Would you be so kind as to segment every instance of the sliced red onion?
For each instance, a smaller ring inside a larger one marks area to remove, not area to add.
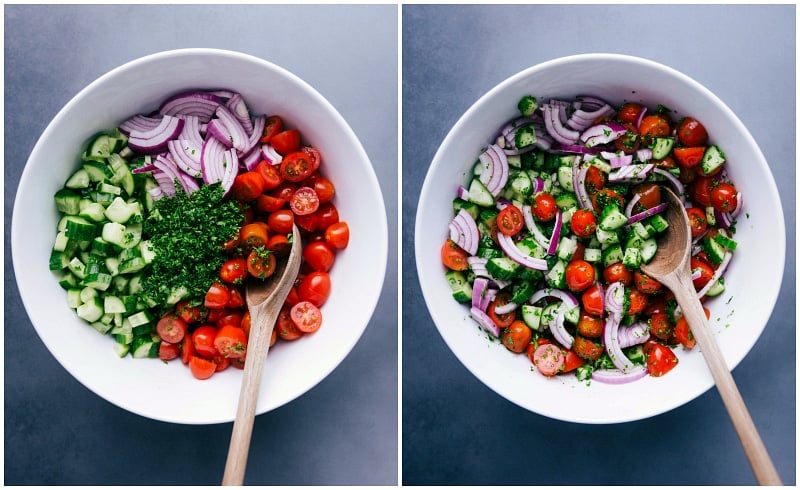
[[[536,142],[533,144],[540,149],[547,151],[551,148],[554,143],[553,139],[546,130],[546,128],[535,126]]]
[[[552,255],[556,253],[557,248],[559,241],[562,229],[563,221],[563,215],[560,209],[556,213],[554,228],[551,236],[549,241],[549,245],[547,249],[548,254]]]
[[[580,102],[580,109],[584,109],[587,111],[592,111],[597,110],[605,106],[609,106],[607,102],[601,98],[597,96],[591,95],[582,95],[576,97],[576,101]],[[613,107],[611,110],[613,111]]]
[[[551,288],[544,288],[538,290],[531,296],[527,302],[532,305],[546,297],[553,297],[562,301],[567,309],[571,309],[577,307],[579,303],[576,297],[571,292],[559,289]]]
[[[551,146],[550,151],[556,154],[578,154],[582,155],[586,154],[593,155],[597,154],[600,151],[596,148],[592,148],[581,145],[571,144],[563,144],[559,143]]]
[[[702,275],[702,270],[699,268],[695,268],[697,269],[693,269],[690,276],[693,281],[699,279]]]
[[[602,144],[606,144],[611,142],[626,134],[627,130],[623,125],[612,121],[599,124],[590,127],[580,135],[580,140],[584,142],[587,146],[592,147]]]
[[[458,198],[459,198],[466,201],[469,200],[469,194],[468,189],[466,189],[463,185],[459,185],[457,189],[457,194]]]
[[[723,260],[717,268],[711,278],[708,282],[697,294],[699,298],[703,298],[711,288],[723,275],[728,267],[733,255],[731,252],[726,250],[723,256]]]
[[[232,147],[239,151],[244,151],[247,147],[249,140],[248,134],[238,119],[223,105],[219,105],[216,110],[215,114],[228,130],[231,144]],[[214,121],[210,121],[209,124]]]
[[[207,92],[208,93],[215,96],[219,97],[223,101],[232,97],[236,93],[232,91],[224,89],[218,89],[220,90],[215,90]]]
[[[120,131],[126,134],[130,134],[131,131],[146,132],[155,129],[161,122],[162,117],[152,117],[141,115],[136,115],[121,123],[119,126]]]
[[[648,110],[646,106],[643,106],[641,111],[637,119],[636,126],[636,128],[639,128],[647,110]]]
[[[677,195],[681,200],[683,202],[685,202],[685,189],[683,185],[678,178],[677,178],[668,171],[664,169],[657,167],[653,169],[653,173],[656,173],[663,176],[668,180],[675,190]]]
[[[159,184],[159,186],[152,187],[149,191],[148,189],[148,194],[155,200],[161,199],[165,195],[162,189]],[[174,184],[173,187],[174,189]]]
[[[608,178],[610,182],[643,182],[655,168],[654,164],[649,163],[647,164],[630,164],[614,170],[610,172]]]
[[[628,166],[632,164],[633,160],[633,155],[625,154],[620,155],[615,153],[614,156],[608,160],[612,168],[618,168]]]
[[[488,279],[481,277],[477,277],[474,281],[472,287],[473,287],[472,304],[471,302],[473,308],[478,308],[485,312],[485,308],[480,308],[482,304],[485,294],[488,288]]]
[[[193,116],[181,115],[180,118],[184,120],[184,125],[180,133],[176,139],[181,140],[187,140],[191,142],[196,149],[202,147],[203,137],[203,132],[201,131],[201,127],[199,119],[197,116]]]
[[[617,369],[601,369],[593,371],[591,379],[606,384],[623,384],[639,380],[647,376],[647,369],[641,365],[634,365],[627,373]]]
[[[151,154],[156,154],[162,152],[167,146],[168,141],[175,139],[180,133],[184,124],[184,120],[176,117],[165,115],[161,118],[160,124],[157,127],[147,131],[132,130],[129,136],[128,145],[131,149],[140,153]]]
[[[485,312],[477,308],[473,307],[470,309],[470,313],[473,319],[477,321],[480,326],[486,331],[498,339],[500,336],[500,329]]]
[[[202,172],[200,163],[201,147],[194,147],[194,143],[187,140],[173,140],[168,142],[168,148],[170,156],[177,166],[184,172],[193,177],[202,178]]]
[[[612,314],[607,317],[604,329],[603,339],[605,347],[614,366],[626,373],[630,371],[635,365],[625,356],[619,343],[619,326],[621,314]]]
[[[464,209],[460,209],[459,211],[451,222],[450,233],[450,238],[470,255],[476,255],[479,244],[480,234],[477,225],[473,217]]]
[[[257,146],[251,149],[250,151],[240,158],[240,162],[247,171],[251,171],[255,169],[263,160],[264,162],[263,154],[260,147]]]
[[[226,103],[225,105],[236,118],[244,129],[247,135],[253,135],[253,122],[251,119],[249,110],[240,93],[234,93]]]
[[[207,131],[209,135],[215,138],[227,148],[233,148],[233,137],[231,136],[231,132],[220,119],[212,119],[207,126]]]
[[[509,168],[507,156],[497,145],[491,145],[478,157],[483,166],[479,179],[486,187],[491,194],[496,197],[500,193],[507,183],[509,176]]]
[[[490,303],[496,299],[498,293],[498,289],[489,287],[480,303],[479,307],[482,311],[486,311]]]
[[[577,181],[574,186],[579,203],[583,209],[593,210],[593,204],[591,199],[585,186],[586,179],[589,168],[589,165],[580,165],[577,171],[573,166],[573,179]]]
[[[544,181],[541,177],[537,177],[533,179],[532,178],[533,189],[533,193],[534,195],[544,190]]]
[[[249,138],[244,148],[241,150],[240,155],[246,155],[252,153],[257,147],[263,134],[264,129],[266,122],[266,116],[260,115],[253,118],[252,127],[252,131],[249,135]]]
[[[498,198],[495,204],[495,206],[498,211],[502,211],[505,208],[512,204],[511,202],[504,198]]]
[[[209,121],[222,101],[219,96],[209,92],[191,91],[175,95],[165,100],[159,110],[162,115],[168,115],[172,116],[181,115],[190,115],[197,116],[201,122],[205,123]]]
[[[283,156],[275,150],[270,144],[265,144],[261,146],[262,152],[265,160],[274,165],[281,164]]]
[[[498,241],[502,249],[511,260],[531,269],[540,270],[544,271],[548,269],[547,264],[545,260],[532,257],[523,253],[517,247],[512,238],[502,233],[498,233]]]
[[[234,148],[223,153],[222,165],[223,165],[221,181],[221,185],[223,189],[223,196],[227,195],[231,189],[238,173],[239,166],[238,156]]]
[[[725,229],[730,228],[733,224],[735,220],[733,219],[731,214],[727,212],[721,212],[715,208],[714,211],[715,218],[717,225]]]
[[[516,310],[517,309],[519,305],[513,302],[509,302],[509,303],[495,307],[494,311],[498,314],[506,314]]]
[[[171,197],[175,195],[177,191],[175,184],[175,180],[163,171],[157,169],[152,174],[157,183],[162,195],[165,196]],[[155,194],[151,194],[154,198],[155,198]]]
[[[646,322],[641,321],[627,327],[620,326],[618,330],[618,335],[620,347],[624,349],[646,342],[650,337],[648,325]]]
[[[571,145],[576,143],[580,135],[577,131],[571,130],[563,125],[559,117],[559,112],[558,108],[546,103],[542,108],[544,112],[544,116],[545,126],[549,135],[557,142],[567,145]]]
[[[648,148],[641,148],[635,152],[637,161],[646,162],[652,159],[653,154],[652,149]]]
[[[632,224],[665,211],[668,207],[668,203],[661,203],[640,213],[630,216],[627,224]]]
[[[146,164],[136,168],[132,169],[132,173],[134,174],[150,172],[157,170],[154,164],[150,163],[151,164]]]
[[[620,282],[618,281],[611,284],[606,291],[604,296],[605,304],[605,310],[612,315],[622,315],[624,306],[625,292],[625,286]]]
[[[637,193],[635,193],[631,200],[630,200],[626,206],[625,211],[625,215],[629,217],[629,218],[632,216],[635,205],[640,201],[641,195]]]
[[[549,239],[545,236],[538,227],[534,218],[533,217],[530,205],[525,204],[522,209],[523,216],[526,226],[531,233],[532,233],[537,244],[546,250],[549,249],[550,243]]]
[[[207,184],[212,184],[222,181],[223,165],[223,155],[226,150],[225,146],[217,138],[209,137],[204,142],[201,152],[201,170],[203,181]]]
[[[567,349],[571,349],[574,342],[574,338],[566,329],[564,325],[564,307],[562,306],[558,308],[556,316],[549,324],[549,328],[555,339],[560,344]]]
[[[736,218],[740,213],[742,209],[743,205],[742,198],[742,193],[738,191],[737,190],[736,198],[737,200],[737,204],[733,211],[730,212],[732,218]]]

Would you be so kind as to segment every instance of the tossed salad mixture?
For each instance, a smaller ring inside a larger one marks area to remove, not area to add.
[[[693,349],[696,341],[671,292],[640,269],[654,257],[658,246],[657,237],[669,228],[661,195],[666,187],[683,200],[690,220],[693,242],[691,264],[693,283],[702,302],[725,292],[724,275],[737,244],[733,238],[737,216],[742,208],[742,197],[727,175],[724,150],[710,142],[706,128],[695,117],[676,117],[670,109],[628,102],[617,108],[594,95],[568,100],[553,99],[542,104],[529,94],[519,100],[520,115],[503,126],[493,143],[481,152],[465,185],[460,185],[453,203],[454,216],[440,253],[455,300],[469,305],[471,318],[513,353],[526,353],[538,372],[548,377],[572,372],[578,379],[621,384],[648,376],[663,376],[678,364],[673,348]]]
[[[243,369],[251,320],[244,297],[246,282],[269,279],[291,248],[294,223],[300,231],[304,245],[301,271],[280,313],[270,343],[294,340],[318,330],[322,323],[321,308],[328,298],[331,286],[329,273],[338,251],[347,247],[350,232],[333,202],[335,187],[321,172],[321,152],[304,142],[300,130],[286,126],[280,115],[253,115],[240,94],[230,90],[182,92],[166,99],[154,114],[132,116],[112,131],[94,136],[80,158],[80,165],[55,195],[55,204],[61,216],[49,266],[67,293],[68,305],[94,329],[115,339],[114,348],[119,357],[181,359],[197,379],[206,379],[231,365]]]

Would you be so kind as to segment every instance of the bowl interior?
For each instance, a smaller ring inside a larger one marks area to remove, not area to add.
[[[285,404],[312,388],[340,363],[356,343],[371,318],[383,284],[387,255],[387,225],[382,195],[371,163],[355,134],[332,105],[305,82],[280,67],[248,55],[221,50],[193,49],[159,53],[127,63],[103,76],[82,91],[61,110],[42,135],[24,168],[15,204],[12,227],[12,253],[20,293],[36,331],[59,362],[86,387],[114,404],[141,415],[164,421],[195,424],[226,422],[234,419],[242,372],[231,368],[201,383],[193,379],[188,369],[178,361],[119,359],[112,350],[113,338],[97,334],[67,307],[65,295],[47,266],[58,220],[52,197],[75,168],[84,142],[98,131],[110,130],[129,116],[154,110],[168,96],[185,89],[230,89],[241,93],[253,114],[281,114],[288,126],[300,129],[305,140],[320,149],[323,156],[323,172],[335,183],[337,192],[334,202],[342,219],[350,225],[351,239],[348,248],[340,253],[331,272],[332,292],[323,308],[324,326],[318,332],[291,343],[280,343],[270,350],[256,411],[262,413]],[[361,291],[357,297],[349,292],[354,290]]]
[[[681,73],[652,61],[627,56],[598,54],[572,56],[543,63],[512,76],[484,95],[462,116],[439,147],[425,179],[417,209],[415,245],[418,274],[425,300],[440,334],[459,360],[481,381],[502,396],[527,409],[555,419],[585,423],[610,423],[636,420],[659,414],[688,402],[714,385],[700,352],[676,350],[680,365],[663,378],[649,377],[631,384],[613,386],[595,382],[588,386],[571,376],[548,379],[533,371],[526,355],[512,356],[498,341],[490,346],[487,337],[470,317],[467,307],[456,303],[444,278],[439,251],[448,234],[447,225],[452,218],[452,202],[457,184],[464,184],[481,148],[491,143],[504,123],[518,114],[515,106],[522,95],[530,94],[544,100],[596,94],[614,104],[629,101],[643,102],[652,108],[660,103],[682,115],[693,115],[707,127],[712,142],[718,144],[727,156],[729,174],[744,197],[744,207],[737,226],[738,249],[726,275],[726,293],[707,304],[712,311],[711,324],[727,363],[732,369],[739,363],[755,343],[771,315],[781,284],[785,252],[785,233],[782,209],[774,179],[762,154],[749,132],[728,107],[708,90]],[[592,403],[592,410],[585,410],[586,403]]]

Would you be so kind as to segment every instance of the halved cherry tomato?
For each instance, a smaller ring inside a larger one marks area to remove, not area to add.
[[[603,188],[592,195],[591,198],[594,209],[600,211],[607,205],[612,203],[612,201],[616,201],[616,202],[620,208],[624,208],[625,200],[623,196],[611,189]]]
[[[606,183],[606,175],[596,165],[592,165],[587,169],[584,186],[589,194],[593,194],[597,191],[603,189]]]
[[[627,129],[626,133],[614,140],[613,144],[617,150],[627,154],[631,154],[637,151],[640,147],[641,143],[641,138],[634,124],[623,124]]]
[[[515,320],[507,328],[503,329],[501,336],[501,340],[504,346],[509,350],[515,353],[523,353],[532,340],[532,331],[523,321]]]
[[[319,212],[308,214],[309,215],[296,216],[294,220],[298,227],[302,230],[312,233],[316,231],[320,228],[319,223],[320,223]]]
[[[282,234],[275,234],[270,237],[267,245],[267,249],[272,252],[279,257],[282,257],[288,254],[291,249],[291,244],[288,240],[287,236]]]
[[[677,341],[687,349],[692,349],[696,344],[696,340],[692,334],[691,329],[685,316],[681,316],[676,323],[674,331],[674,335]],[[710,310],[704,307],[703,309],[707,319],[710,318]]]
[[[253,171],[238,174],[235,178],[231,190],[236,199],[243,202],[255,200],[265,189],[265,185],[264,180],[259,172]]]
[[[542,374],[549,377],[555,375],[564,367],[565,357],[560,348],[553,344],[545,344],[536,348],[533,354],[533,363]]]
[[[314,241],[306,245],[303,250],[303,259],[310,265],[313,270],[326,272],[330,270],[335,260],[335,252],[323,241]]]
[[[318,211],[316,212],[317,220],[315,229],[309,231],[325,230],[330,226],[340,221],[339,218],[338,210],[332,202],[328,202],[320,205]]]
[[[576,354],[573,349],[570,349],[562,352],[564,355],[564,365],[561,372],[566,373],[570,372],[585,364],[585,360]]]
[[[292,321],[298,329],[304,333],[312,333],[318,331],[322,323],[322,314],[318,307],[307,301],[302,301],[291,307],[290,316]]]
[[[277,152],[284,156],[297,151],[300,147],[300,134],[298,130],[294,129],[285,130],[278,133],[271,137],[269,142]]]
[[[203,380],[210,378],[216,371],[216,364],[212,361],[194,355],[189,361],[189,365],[191,373],[196,379]]]
[[[196,329],[191,336],[194,349],[197,355],[201,356],[207,359],[212,359],[217,353],[214,343],[217,333],[217,329],[210,325],[204,325]]]
[[[290,201],[290,206],[295,215],[305,215],[313,213],[319,208],[320,200],[315,190],[309,187],[301,187],[295,191]]]
[[[645,294],[650,295],[658,293],[662,289],[662,284],[658,281],[637,270],[638,271],[634,271],[634,283],[637,289],[641,292]]]
[[[687,147],[694,147],[707,145],[708,139],[708,133],[703,125],[693,117],[684,117],[680,122],[677,131],[678,138],[683,145]]]
[[[513,310],[507,313],[499,314],[495,311],[498,306],[502,306],[507,304],[510,302],[511,296],[509,292],[505,291],[500,291],[494,300],[490,302],[487,308],[487,314],[498,327],[505,328],[511,325],[516,319],[516,312]]]
[[[315,271],[305,276],[301,281],[297,287],[298,296],[301,300],[308,301],[318,307],[323,305],[330,295],[331,283],[329,275],[325,272],[319,271]]]
[[[641,114],[645,107],[641,104],[633,102],[627,102],[622,105],[619,110],[617,116],[618,120],[623,123],[636,124]]]
[[[603,304],[604,306],[604,299],[599,288],[599,284],[593,284],[583,293],[581,299],[584,309],[587,313],[598,317],[603,315],[604,311]]]
[[[313,166],[314,171],[318,170],[321,165],[321,155],[318,149],[309,146],[305,146],[300,150],[307,154],[308,154],[311,159]]]
[[[541,192],[535,195],[531,209],[535,217],[542,222],[548,222],[554,219],[558,210],[555,199],[551,194],[545,192]]]
[[[183,319],[188,324],[198,322],[204,320],[204,315],[199,305],[194,305],[188,300],[182,300],[177,303],[175,309],[175,313]]]
[[[521,231],[524,225],[524,220],[522,212],[517,206],[510,204],[503,208],[498,214],[496,219],[497,223],[498,231],[507,236],[511,236],[515,235]]]
[[[639,291],[638,289],[632,288],[626,290],[628,296],[627,307],[625,314],[630,315],[635,315],[644,311],[648,303],[648,297]]]
[[[598,338],[602,336],[604,328],[604,323],[601,318],[590,314],[582,309],[577,326],[578,333],[583,336],[589,338]]]
[[[230,292],[227,286],[219,282],[215,282],[210,286],[208,291],[206,294],[204,303],[207,309],[221,309],[226,307],[230,299]]]
[[[469,265],[467,261],[468,255],[466,251],[465,251],[450,239],[447,239],[443,245],[441,251],[441,255],[442,263],[449,269],[457,271],[463,271],[468,269]]]
[[[349,227],[347,223],[343,221],[331,225],[326,228],[324,238],[327,244],[336,249],[346,249],[349,243]]]
[[[264,185],[264,191],[269,191],[278,187],[284,181],[280,173],[279,166],[265,160],[263,160],[256,166],[255,170],[262,178]]]
[[[268,250],[260,249],[251,251],[247,258],[247,269],[250,275],[261,280],[265,279],[273,275],[277,266],[277,260],[274,254]]]
[[[167,361],[177,358],[180,354],[180,344],[175,344],[167,342],[162,340],[159,346],[159,359]]]
[[[284,181],[277,187],[270,192],[272,196],[283,200],[288,203],[292,196],[299,186],[295,183],[289,182]]]
[[[186,334],[188,330],[188,326],[186,322],[178,316],[170,313],[161,318],[157,323],[156,328],[157,332],[162,340],[171,343],[176,344],[180,342]]]
[[[574,234],[580,237],[588,237],[594,234],[596,230],[596,219],[593,212],[588,209],[579,209],[573,213],[570,223],[570,228]]]
[[[269,214],[267,221],[268,227],[275,233],[286,235],[287,234],[292,233],[295,220],[295,215],[289,210],[279,210]]]
[[[696,167],[701,161],[706,149],[705,147],[680,147],[673,149],[673,153],[679,165],[683,167],[690,168]]]
[[[264,246],[268,243],[268,226],[264,223],[259,221],[244,225],[241,229],[239,237],[241,245],[248,249]]]
[[[241,327],[230,325],[226,325],[218,330],[217,334],[214,340],[214,345],[219,354],[227,358],[241,358],[245,356],[247,349],[247,336]]]
[[[335,188],[332,182],[328,179],[320,176],[314,182],[313,187],[316,192],[319,199],[320,203],[328,202],[332,200],[335,194]]]
[[[651,316],[648,321],[649,325],[649,332],[659,339],[665,340],[669,339],[673,333],[673,328],[670,323],[668,315],[662,312],[663,313],[656,313]]]
[[[566,267],[566,282],[569,289],[574,292],[580,292],[585,290],[595,282],[595,269],[591,264],[583,260],[571,260]]]
[[[712,189],[710,196],[712,205],[717,211],[724,212],[731,212],[738,206],[738,192],[734,186],[728,183],[722,182]]]
[[[697,278],[692,280],[696,289],[699,290],[703,288],[711,279],[714,273],[714,269],[707,263],[693,256],[690,260],[690,268],[693,274],[700,274]]]
[[[211,361],[216,365],[215,372],[219,372],[223,371],[228,368],[231,364],[231,359],[225,357],[221,355],[218,355]]]
[[[277,330],[277,335],[280,339],[288,341],[295,340],[303,336],[303,332],[299,330],[292,320],[291,317],[291,312],[290,308],[285,307],[280,310],[274,329]]]
[[[711,205],[711,193],[715,184],[714,179],[707,177],[699,177],[692,183],[692,196],[695,202],[706,207]]]
[[[633,275],[629,269],[621,262],[617,262],[605,268],[603,275],[606,282],[610,284],[616,282],[620,282],[625,286],[630,286],[633,280]]]
[[[260,140],[260,142],[265,144],[270,143],[272,137],[279,133],[283,131],[283,122],[281,117],[276,115],[267,117],[265,124],[263,135]]]
[[[281,209],[286,205],[286,201],[280,198],[265,194],[261,194],[263,195],[258,196],[256,202],[256,208],[263,213],[271,213],[277,211]]]
[[[645,209],[649,209],[661,204],[661,188],[659,185],[652,183],[644,183],[636,186],[632,189],[634,193],[639,196],[638,204],[642,206]]]
[[[671,130],[669,122],[663,114],[654,114],[652,115],[645,115],[642,119],[638,127],[639,133],[642,137],[664,137],[669,135]]]
[[[230,284],[240,284],[247,276],[247,268],[245,259],[241,257],[235,257],[225,261],[221,267],[219,275],[221,280]]]
[[[687,214],[690,226],[691,234],[693,238],[697,238],[705,233],[707,229],[707,218],[706,213],[703,209],[696,207],[691,207],[686,209]]]
[[[196,352],[194,347],[194,343],[191,335],[185,335],[181,342],[180,347],[180,352],[181,360],[184,364],[188,364],[191,358],[195,356]]]
[[[226,326],[232,326],[241,328],[242,318],[242,314],[237,311],[233,311],[215,321],[216,327],[220,329]]]
[[[644,350],[646,357],[646,364],[648,372],[651,376],[658,377],[663,376],[677,365],[678,359],[672,350],[668,347],[662,344],[652,340],[648,340],[644,346]]]
[[[311,158],[306,152],[296,151],[286,155],[282,160],[280,166],[281,177],[290,182],[298,183],[308,178],[314,171],[314,165]]]
[[[593,361],[599,359],[602,355],[604,351],[603,345],[599,343],[579,335],[574,337],[573,349],[576,354],[583,359]]]

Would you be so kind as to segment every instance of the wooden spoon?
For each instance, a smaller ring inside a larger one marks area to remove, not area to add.
[[[302,258],[302,245],[299,231],[294,224],[292,247],[287,260],[279,260],[275,273],[265,281],[249,283],[246,290],[246,298],[251,318],[251,324],[241,388],[222,484],[239,486],[243,484],[260,385],[271,336],[278,316],[286,298],[297,276]]]
[[[751,418],[716,342],[691,279],[690,262],[692,239],[688,217],[683,204],[675,194],[666,188],[661,190],[669,206],[666,215],[669,225],[667,232],[660,238],[656,255],[651,262],[641,267],[643,272],[662,283],[673,292],[679,304],[704,357],[742,444],[758,483],[762,485],[781,485],[781,481]]]

